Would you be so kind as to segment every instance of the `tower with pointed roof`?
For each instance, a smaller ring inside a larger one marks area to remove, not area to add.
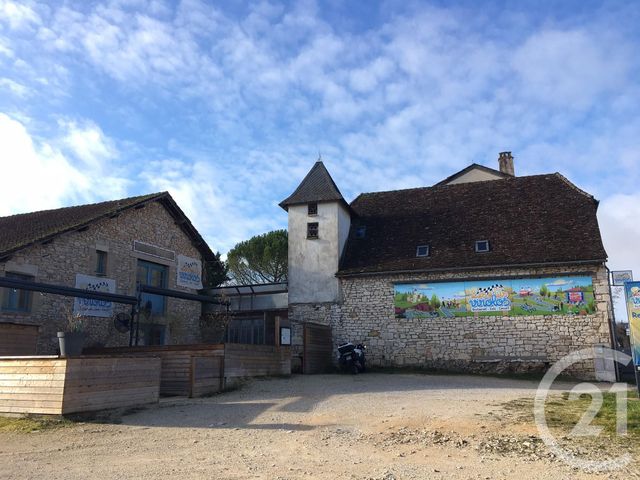
[[[336,274],[339,268],[339,263],[349,232],[351,219],[350,208],[321,160],[318,160],[293,193],[279,204],[288,212],[288,264],[289,304],[330,303],[338,302],[340,297],[339,284]]]

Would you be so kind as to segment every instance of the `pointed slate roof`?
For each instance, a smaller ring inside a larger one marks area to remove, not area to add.
[[[34,244],[47,242],[66,232],[82,230],[86,228],[91,224],[102,219],[117,217],[121,212],[131,209],[140,208],[148,203],[157,201],[164,206],[191,240],[194,245],[207,260],[215,258],[214,254],[201,236],[168,192],[161,192],[151,194],[110,201],[14,215],[0,218],[0,257],[5,257],[15,252]]]
[[[313,202],[336,201],[340,201],[347,205],[347,204],[335,183],[321,160],[318,160],[293,193],[279,204],[283,209],[288,210],[288,206]]]

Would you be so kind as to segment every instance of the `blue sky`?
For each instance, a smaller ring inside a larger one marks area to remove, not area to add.
[[[293,190],[320,154],[346,198],[352,200],[360,192],[430,185],[473,162],[496,168],[498,151],[513,151],[518,176],[559,171],[600,200],[600,221],[612,268],[634,268],[640,277],[640,253],[636,245],[640,232],[640,144],[640,2],[549,2],[393,2],[300,1],[291,3],[187,0],[175,3],[150,0],[30,2],[0,0],[0,215],[85,203],[168,189],[214,249],[225,253],[237,242],[259,233],[286,226],[286,214],[276,205]]]

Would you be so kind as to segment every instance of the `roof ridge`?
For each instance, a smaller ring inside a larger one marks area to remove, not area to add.
[[[62,207],[18,213],[10,215],[1,216],[0,219],[14,218],[16,217],[44,213],[48,213],[60,211],[68,209],[72,209],[103,205],[104,204],[118,202],[127,202],[136,199],[141,201],[157,197],[159,198],[169,193],[166,191],[159,192],[141,195],[122,198],[121,199],[109,200],[91,203],[77,205],[73,205]]]
[[[591,194],[583,190],[577,186],[566,177],[560,173],[556,171],[553,175],[557,176],[557,177],[573,189],[579,193],[580,193],[592,199],[597,202],[597,199]]]
[[[493,180],[489,180],[451,184],[442,184],[438,183],[430,186],[416,187],[404,188],[389,190],[366,192],[360,193],[356,199],[364,195],[373,195],[385,193],[400,192],[407,192],[415,190],[425,190],[445,188],[457,188],[474,184],[481,184],[490,181],[517,181],[524,179],[538,177],[546,177],[555,176],[557,173],[540,174],[520,176],[511,176]]]

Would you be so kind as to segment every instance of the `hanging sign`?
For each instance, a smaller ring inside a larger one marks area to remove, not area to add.
[[[636,365],[640,365],[640,282],[625,282],[625,291],[627,306],[629,326],[634,364]]]
[[[102,317],[111,317],[113,314],[113,302],[93,299],[81,298],[76,297],[74,301],[73,313],[81,316]],[[97,277],[81,274],[76,274],[75,288],[97,292],[112,293],[116,293],[116,283],[114,279],[109,279],[102,277]]]
[[[181,255],[177,255],[177,285],[179,286],[198,290],[203,288],[202,281],[202,265],[200,260]]]
[[[627,282],[633,281],[633,275],[631,270],[625,270],[621,271],[611,271],[612,277],[612,281],[614,286],[624,286],[624,283]]]

